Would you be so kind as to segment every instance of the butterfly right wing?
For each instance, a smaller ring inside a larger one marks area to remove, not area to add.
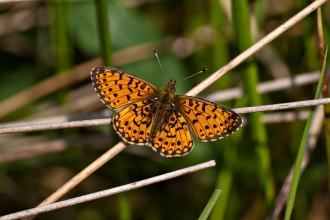
[[[100,98],[103,103],[108,107],[112,109],[117,109],[129,105],[138,101],[153,98],[158,88],[152,84],[138,77],[121,70],[115,68],[109,67],[100,66],[92,69],[91,74],[91,78],[96,92]]]

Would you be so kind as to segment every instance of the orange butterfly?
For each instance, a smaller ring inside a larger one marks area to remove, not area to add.
[[[243,122],[241,117],[238,114],[224,106],[198,98],[182,95],[175,95],[176,80],[171,79],[163,89],[160,89],[145,80],[119,69],[101,66],[91,70],[91,78],[96,92],[104,104],[111,109],[116,109],[123,108],[113,116],[112,121],[114,128],[124,141],[130,144],[139,145],[147,145],[157,152],[166,157],[183,156],[187,154],[193,149],[194,145],[191,130],[199,140],[206,142],[220,139],[226,137],[240,128]]]

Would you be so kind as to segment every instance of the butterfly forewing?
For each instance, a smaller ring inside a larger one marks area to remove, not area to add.
[[[125,106],[138,101],[147,99],[152,98],[158,88],[146,81],[140,78],[118,69],[109,67],[95,67],[91,73],[91,77],[95,90],[99,96],[102,102],[110,108],[115,109]]]
[[[197,138],[202,141],[211,141],[220,139],[227,136],[240,128],[242,124],[242,118],[236,113],[230,109],[216,103],[211,102],[197,98],[193,97],[185,96],[177,96],[178,103],[176,106],[188,122],[194,133]]]

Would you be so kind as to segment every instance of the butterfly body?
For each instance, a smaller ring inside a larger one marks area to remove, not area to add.
[[[112,122],[115,130],[123,139],[127,143],[138,145],[147,145],[164,156],[169,157],[186,155],[191,151],[194,145],[191,130],[200,141],[213,141],[227,136],[238,129],[242,124],[242,120],[240,116],[231,110],[221,105],[197,98],[193,97],[175,94],[176,80],[171,79],[163,89],[158,88],[152,84],[138,77],[121,70],[109,67],[95,67],[91,73],[91,77],[94,87],[102,102],[110,108],[115,109],[123,108],[113,116]]]

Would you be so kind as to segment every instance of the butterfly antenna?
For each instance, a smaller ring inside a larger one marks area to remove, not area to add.
[[[202,70],[192,75],[178,81],[179,82],[183,81],[192,77],[200,73],[207,71],[207,69],[202,69]]]
[[[165,72],[162,65],[161,64],[157,53],[155,49],[153,47],[153,51],[155,55],[162,70],[162,71],[164,74],[167,80],[168,82],[169,80],[166,73]]]

